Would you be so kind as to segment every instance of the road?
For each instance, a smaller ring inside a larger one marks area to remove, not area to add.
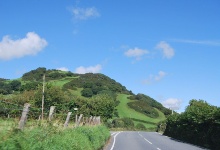
[[[160,134],[156,132],[145,132],[139,131],[141,132],[135,131],[124,131],[120,132],[111,132],[111,138],[108,144],[104,149],[105,150],[204,150],[204,149],[197,146],[182,142]]]

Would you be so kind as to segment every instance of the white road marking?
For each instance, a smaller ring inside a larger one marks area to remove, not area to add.
[[[144,140],[148,142],[150,144],[152,144],[150,141],[145,138],[138,132],[139,135],[143,138],[144,138]]]
[[[145,138],[144,139],[144,140],[151,144],[152,144],[150,141]]]
[[[118,133],[114,135],[114,140],[112,146],[110,150],[113,150],[115,143],[116,138],[119,133],[120,133],[122,132],[118,132]]]
[[[142,137],[143,137],[139,132],[137,133]]]
[[[111,134],[112,136],[118,132],[115,132]]]

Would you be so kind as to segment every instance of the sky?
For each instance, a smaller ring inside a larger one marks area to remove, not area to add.
[[[210,105],[220,106],[220,5],[219,0],[152,0],[114,0],[110,1],[104,0],[33,0],[0,0],[0,78],[13,79],[19,78],[25,73],[40,67],[69,71],[82,74],[90,72],[95,73],[101,73],[106,75],[125,86],[135,94],[142,93],[148,95],[164,105],[179,112],[183,112],[191,99],[201,99],[207,101]]]

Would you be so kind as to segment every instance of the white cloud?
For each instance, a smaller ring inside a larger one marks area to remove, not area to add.
[[[170,98],[162,102],[160,103],[162,103],[164,107],[169,108],[173,110],[179,110],[181,108],[182,100],[174,98]]]
[[[157,75],[151,75],[146,79],[143,81],[143,84],[151,84],[151,83],[159,81],[163,79],[163,78],[168,74],[163,71],[159,71]]]
[[[166,42],[165,41],[161,41],[161,42],[157,44],[156,48],[162,50],[163,55],[164,57],[169,59],[173,57],[175,53],[173,48]]]
[[[142,56],[149,53],[147,50],[145,50],[135,47],[137,48],[127,50],[124,54],[128,57],[134,57],[137,59],[135,60],[140,60],[141,59],[141,55]]]
[[[158,81],[162,79],[166,74],[165,72],[161,71],[159,71],[158,75],[157,75],[154,77],[155,81]]]
[[[28,32],[26,35],[26,37],[21,39],[13,40],[8,36],[4,36],[1,42],[0,43],[0,59],[5,60],[9,60],[15,58],[19,58],[28,55],[34,55],[41,51],[43,48],[47,46],[47,42],[46,40],[41,38],[40,36],[33,32]]]
[[[83,8],[75,7],[77,8],[72,8],[71,11],[74,17],[74,19],[79,20],[87,20],[87,19],[99,17],[100,15],[96,8],[95,7],[87,8]]]
[[[65,71],[69,71],[69,69],[65,67],[59,67],[61,68],[57,68],[57,70]]]
[[[81,66],[75,69],[75,73],[81,74],[90,73],[99,73],[101,71],[102,67],[99,63],[98,65],[94,66],[85,67]]]

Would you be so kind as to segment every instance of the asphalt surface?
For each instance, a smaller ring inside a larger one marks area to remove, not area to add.
[[[116,132],[111,132],[111,138],[108,144],[104,149],[105,150],[204,150],[204,148],[203,148],[176,140],[166,136],[160,134],[156,132],[145,132],[139,131],[141,132],[135,131],[126,131],[118,132],[120,131]]]

